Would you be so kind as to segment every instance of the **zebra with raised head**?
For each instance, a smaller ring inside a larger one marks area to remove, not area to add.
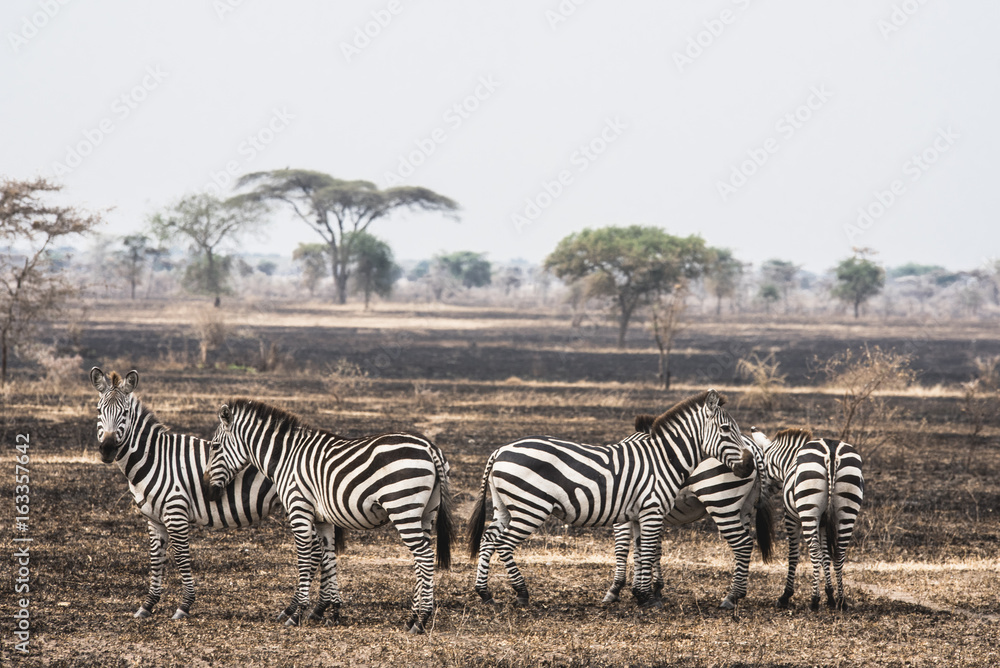
[[[438,447],[422,436],[408,433],[386,433],[349,440],[305,425],[297,416],[257,400],[237,399],[221,407],[210,464],[204,483],[212,490],[219,490],[248,465],[260,469],[273,481],[286,511],[295,542],[298,561],[298,584],[291,602],[278,618],[289,626],[299,624],[299,611],[307,605],[313,569],[310,554],[310,535],[318,533],[325,553],[318,611],[332,608],[332,619],[337,622],[342,601],[336,579],[336,555],[333,537],[336,528],[371,529],[391,522],[414,557],[417,583],[413,597],[412,614],[405,627],[412,633],[421,633],[434,607],[433,584],[434,556],[429,533],[436,523],[438,567],[449,568],[452,527],[447,461]]]
[[[182,580],[183,598],[172,619],[182,619],[188,616],[195,597],[194,582],[190,562],[189,533],[191,524],[213,528],[245,527],[259,522],[280,505],[272,483],[255,468],[248,468],[229,482],[216,500],[209,501],[202,491],[201,480],[206,469],[210,451],[208,442],[193,436],[171,433],[134,394],[138,381],[138,372],[132,369],[123,379],[114,371],[108,376],[97,366],[90,371],[91,382],[99,393],[97,431],[103,463],[116,463],[128,480],[133,500],[148,522],[151,570],[148,594],[134,616],[138,618],[149,617],[161,597],[167,560],[166,550],[169,545]],[[316,566],[321,554],[316,543],[311,551]]]
[[[739,476],[748,477],[754,469],[753,455],[743,447],[739,428],[722,407],[724,400],[712,389],[677,404],[654,421],[648,436],[632,436],[612,445],[593,446],[547,437],[524,438],[500,447],[489,458],[482,479],[480,494],[469,523],[469,547],[471,556],[478,559],[475,589],[486,603],[494,602],[487,586],[490,561],[495,551],[504,564],[519,604],[528,604],[528,587],[513,558],[514,549],[552,515],[574,526],[602,526],[625,522],[636,523],[639,529],[637,566],[632,591],[640,605],[659,605],[651,591],[652,560],[657,551],[665,515],[671,511],[678,493],[692,471],[705,456],[716,457]],[[487,494],[493,499],[493,522],[485,531]]]
[[[785,526],[789,542],[789,563],[784,592],[778,600],[777,607],[786,608],[793,593],[801,539],[807,540],[813,568],[813,593],[809,608],[818,611],[820,599],[820,578],[824,578],[828,606],[846,610],[842,573],[846,555],[863,498],[864,486],[861,456],[853,446],[835,439],[814,439],[810,430],[788,429],[778,433],[771,442],[754,427],[751,431],[753,439],[764,448],[765,465],[772,479],[780,483],[785,514]],[[831,561],[836,575],[837,590],[835,595],[830,572]]]
[[[695,522],[706,516],[710,516],[732,551],[734,559],[733,578],[729,590],[719,606],[724,609],[734,609],[738,601],[746,596],[749,566],[755,538],[750,529],[751,515],[754,519],[757,540],[763,561],[771,562],[774,533],[772,506],[766,493],[761,494],[764,475],[763,451],[752,439],[744,435],[743,444],[754,455],[755,471],[747,478],[738,477],[726,465],[714,458],[707,458],[697,465],[678,494],[673,507],[664,519],[665,526],[681,526]],[[626,582],[628,555],[633,536],[638,533],[633,523],[627,522],[614,525],[616,568],[612,585],[605,596],[604,602],[616,602]],[[636,415],[634,437],[649,436],[656,417],[652,415]],[[658,598],[664,586],[658,549],[653,562],[653,595]]]

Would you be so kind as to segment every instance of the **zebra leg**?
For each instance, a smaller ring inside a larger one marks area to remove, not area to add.
[[[425,533],[420,539],[407,541],[407,545],[414,557],[414,567],[416,579],[410,620],[404,626],[410,634],[423,633],[427,622],[434,609],[433,579],[434,573],[434,554],[430,537]]]
[[[820,592],[820,583],[826,562],[823,538],[819,530],[819,523],[818,518],[807,516],[802,516],[802,528],[803,536],[807,542],[813,569],[813,579],[812,596],[809,608],[814,612],[819,610]]]
[[[753,547],[753,539],[747,528],[736,517],[736,522],[727,525],[723,519],[713,516],[722,536],[728,543],[734,558],[734,568],[733,577],[729,592],[720,604],[720,608],[731,610],[735,608],[739,600],[745,597],[747,593],[749,564],[751,560]]]
[[[299,612],[307,607],[312,577],[314,571],[313,554],[315,529],[313,519],[301,513],[297,513],[294,517],[289,518],[297,553],[298,581],[297,588],[289,605],[284,611],[279,614],[277,620],[288,626],[297,626],[299,622]]]
[[[639,565],[633,577],[633,594],[641,607],[662,607],[662,601],[652,597],[651,577],[652,571],[652,562],[658,551],[657,546],[661,538],[663,523],[663,514],[660,509],[651,507],[644,510],[639,517]]]
[[[499,558],[505,565],[510,583],[516,594],[515,601],[517,605],[525,606],[529,604],[529,594],[525,579],[519,570],[513,558],[514,548],[535,530],[538,526],[525,522],[527,528],[519,531],[514,530],[514,521],[500,532],[496,539],[496,552]],[[538,525],[547,518],[547,514],[541,518]]]
[[[790,599],[793,596],[795,587],[795,577],[800,550],[801,536],[801,525],[797,519],[786,513],[785,518],[785,527],[788,538],[788,568],[785,586],[783,593],[777,602],[777,607],[782,608],[788,608]]]
[[[488,578],[491,558],[496,550],[496,541],[501,529],[497,521],[494,521],[485,531],[481,540],[474,588],[484,603],[496,604],[488,588]]]
[[[163,588],[163,580],[167,561],[166,548],[170,540],[166,529],[162,524],[149,520],[148,525],[150,560],[150,583],[146,599],[134,614],[134,618],[148,618],[161,597]]]
[[[190,610],[195,598],[194,581],[191,568],[189,542],[189,522],[185,517],[168,522],[166,527],[170,537],[171,552],[182,580],[183,591],[182,602],[171,618],[177,620],[183,619],[189,616]]]
[[[335,527],[331,524],[317,524],[311,554],[311,570],[314,574],[318,566],[320,573],[320,594],[318,603],[309,616],[310,621],[321,622],[327,609],[332,607],[331,616],[327,621],[328,625],[339,623],[340,608],[342,603],[337,580],[337,570],[335,544]]]
[[[614,525],[614,551],[616,564],[613,582],[602,602],[608,603],[620,601],[620,593],[626,582],[629,549],[632,533],[632,522],[624,522]]]
[[[827,599],[827,607],[832,608],[836,606],[836,602],[833,585],[831,577],[831,555],[833,547],[828,541],[824,531],[820,531],[818,536],[821,545],[822,563],[822,571],[825,582],[825,591]]]
[[[658,601],[662,601],[662,593],[664,586],[664,579],[662,573],[661,563],[662,555],[662,533],[655,542],[655,551],[651,565],[652,573],[652,595],[654,600]]]

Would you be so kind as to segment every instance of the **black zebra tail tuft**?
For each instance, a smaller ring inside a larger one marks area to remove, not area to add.
[[[480,494],[468,522],[468,545],[470,558],[475,562],[478,558],[483,534],[485,529],[486,517],[486,509],[489,476],[495,460],[496,452],[495,450],[487,462],[481,485]]]
[[[770,497],[761,493],[756,504],[756,515],[755,520],[756,536],[761,556],[764,563],[771,563],[774,557],[774,544],[775,534],[772,502]]]
[[[346,529],[336,525],[334,533],[335,535],[334,541],[336,554],[342,554],[346,546]]]
[[[452,500],[447,478],[441,480],[440,501],[436,521],[437,542],[436,547],[436,559],[437,567],[447,570],[451,568],[451,546],[454,539],[454,532]]]

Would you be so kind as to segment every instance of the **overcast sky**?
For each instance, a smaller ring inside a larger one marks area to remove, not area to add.
[[[565,235],[585,227],[638,224],[661,226],[673,235],[697,234],[755,264],[775,256],[822,272],[860,246],[873,247],[887,266],[913,261],[969,270],[1000,253],[998,162],[1000,154],[1000,3],[881,0],[831,2],[673,1],[408,2],[404,0],[353,2],[234,0],[166,2],[6,0],[1,7],[0,175],[17,178],[49,176],[65,184],[67,200],[92,208],[114,207],[102,232],[116,236],[140,230],[149,214],[183,196],[244,173],[285,167],[315,169],[340,178],[426,186],[460,202],[460,222],[437,215],[399,214],[370,230],[390,242],[400,259],[420,259],[441,251],[482,250],[495,262],[518,258],[539,262]],[[244,249],[289,254],[300,241],[320,241],[315,233],[280,210],[264,238],[248,240]]]

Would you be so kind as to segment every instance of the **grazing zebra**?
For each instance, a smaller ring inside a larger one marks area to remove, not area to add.
[[[547,437],[525,438],[500,447],[489,457],[482,480],[481,491],[469,524],[469,547],[471,556],[478,559],[475,589],[486,603],[494,602],[487,586],[490,559],[495,551],[505,565],[519,605],[528,603],[528,588],[513,558],[513,550],[551,515],[575,526],[602,526],[624,522],[637,523],[639,530],[637,565],[632,590],[640,605],[660,605],[659,600],[651,597],[651,574],[653,557],[657,552],[664,519],[686,479],[704,456],[716,456],[741,477],[748,477],[754,469],[753,455],[743,447],[739,427],[721,407],[725,401],[712,389],[681,402],[657,418],[651,426],[650,435],[634,435],[612,445],[593,446]],[[488,491],[494,506],[493,523],[484,531]]]
[[[138,383],[138,373],[133,369],[122,379],[115,371],[108,376],[97,366],[90,371],[90,380],[99,393],[97,432],[102,462],[115,462],[126,476],[134,501],[148,522],[151,570],[148,596],[133,616],[147,618],[160,600],[167,559],[165,550],[169,544],[183,583],[183,598],[172,619],[187,618],[195,596],[189,549],[189,529],[192,524],[214,528],[242,527],[257,523],[280,505],[272,484],[257,469],[248,468],[227,485],[218,500],[210,501],[204,496],[200,482],[210,455],[209,442],[192,436],[171,433],[133,393]],[[317,566],[321,554],[316,543],[312,551]]]
[[[274,484],[287,513],[298,555],[298,586],[290,604],[278,617],[290,627],[299,623],[299,611],[307,605],[313,569],[309,549],[312,532],[318,533],[326,554],[317,610],[321,612],[332,606],[334,622],[338,620],[341,600],[336,578],[335,528],[371,529],[391,521],[414,556],[417,583],[413,599],[412,615],[405,627],[412,633],[421,633],[434,607],[433,586],[434,556],[429,535],[433,522],[437,526],[437,566],[449,569],[452,528],[447,464],[441,451],[425,437],[404,433],[388,433],[350,440],[304,425],[297,417],[277,407],[250,399],[236,399],[220,408],[220,421],[205,482],[213,490],[219,490],[248,464],[261,469]]]
[[[743,444],[754,456],[756,472],[745,478],[740,478],[717,459],[709,458],[702,461],[692,472],[686,484],[681,489],[670,512],[664,518],[664,525],[680,526],[698,521],[707,515],[712,518],[722,536],[728,543],[734,555],[734,573],[730,588],[719,607],[726,609],[734,609],[738,601],[746,596],[749,565],[752,554],[754,540],[750,530],[750,514],[755,516],[756,534],[762,558],[766,562],[771,562],[774,533],[772,509],[769,497],[761,492],[764,467],[762,450],[753,440],[744,435]],[[613,583],[604,598],[604,602],[616,602],[626,581],[627,561],[632,537],[638,527],[628,522],[614,525],[616,567]],[[663,581],[658,550],[653,562],[653,595],[658,598],[663,588]],[[637,415],[635,421],[636,435],[650,435],[655,415]]]
[[[785,525],[789,540],[789,563],[784,592],[777,602],[778,607],[787,608],[793,593],[801,538],[807,539],[813,569],[813,594],[809,607],[814,611],[819,609],[821,573],[824,578],[828,606],[844,610],[847,606],[844,596],[842,572],[846,554],[863,497],[864,485],[861,456],[852,445],[833,439],[813,439],[811,431],[796,429],[788,429],[778,433],[772,442],[754,428],[751,435],[764,449],[765,464],[772,479],[781,484],[785,513]],[[836,574],[837,591],[835,596],[830,573],[831,560]]]

